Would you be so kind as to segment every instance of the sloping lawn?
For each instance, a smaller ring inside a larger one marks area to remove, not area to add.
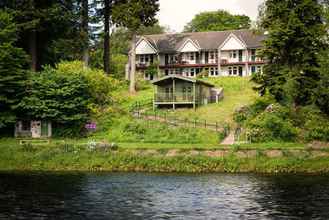
[[[184,118],[202,120],[206,120],[210,123],[218,122],[219,123],[226,123],[233,124],[233,114],[236,109],[244,105],[248,105],[254,102],[257,97],[258,96],[256,92],[252,90],[253,83],[250,82],[250,78],[230,77],[222,77],[220,78],[209,78],[204,80],[209,82],[213,84],[218,88],[220,87],[224,88],[224,99],[217,104],[211,104],[197,108],[196,110],[190,109],[176,109],[176,111],[169,110],[168,113],[173,116]]]

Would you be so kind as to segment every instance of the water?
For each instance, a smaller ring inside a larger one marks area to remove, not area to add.
[[[179,174],[108,173],[97,174],[85,173],[48,174],[44,173],[0,173],[0,219],[226,219],[329,219],[329,176],[297,176],[289,175],[271,176],[251,175],[205,174],[201,175]]]

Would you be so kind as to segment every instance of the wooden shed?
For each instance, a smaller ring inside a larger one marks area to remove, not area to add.
[[[219,98],[214,95],[214,89],[214,85],[207,82],[192,78],[189,78],[177,75],[169,75],[154,81],[153,80],[154,90],[154,98],[153,102],[154,108],[164,106],[169,106],[174,109],[181,106],[190,106],[194,108],[198,106],[203,105],[214,102],[218,102]]]

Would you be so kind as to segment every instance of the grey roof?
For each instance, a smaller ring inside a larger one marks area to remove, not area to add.
[[[161,53],[172,53],[178,50],[187,39],[190,39],[202,49],[200,50],[215,50],[219,48],[231,33],[233,34],[246,44],[248,48],[256,48],[262,46],[262,42],[265,38],[265,35],[257,34],[251,30],[232,30],[230,31],[206,32],[194,32],[190,33],[170,34],[144,35],[144,37]]]
[[[193,78],[184,77],[179,75],[175,75],[175,74],[173,75],[165,76],[159,79],[152,81],[152,84],[157,85],[158,85],[165,81],[172,79],[179,79],[181,80],[190,82],[199,84],[203,84],[210,87],[214,87],[214,85],[210,83],[200,80]]]

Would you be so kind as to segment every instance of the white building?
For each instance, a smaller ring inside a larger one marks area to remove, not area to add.
[[[266,36],[256,34],[250,30],[234,30],[232,31],[208,32],[202,32],[175,34],[170,34],[150,35],[140,36],[136,44],[136,67],[137,71],[144,74],[145,79],[152,80],[158,76],[150,76],[144,73],[147,67],[151,64],[157,62],[160,76],[163,76],[172,74],[176,74],[189,77],[193,77],[202,72],[210,77],[231,76],[248,76],[258,71],[262,71],[262,66],[266,63],[256,56],[257,50],[262,47],[262,42]],[[127,69],[129,72],[129,65]]]

